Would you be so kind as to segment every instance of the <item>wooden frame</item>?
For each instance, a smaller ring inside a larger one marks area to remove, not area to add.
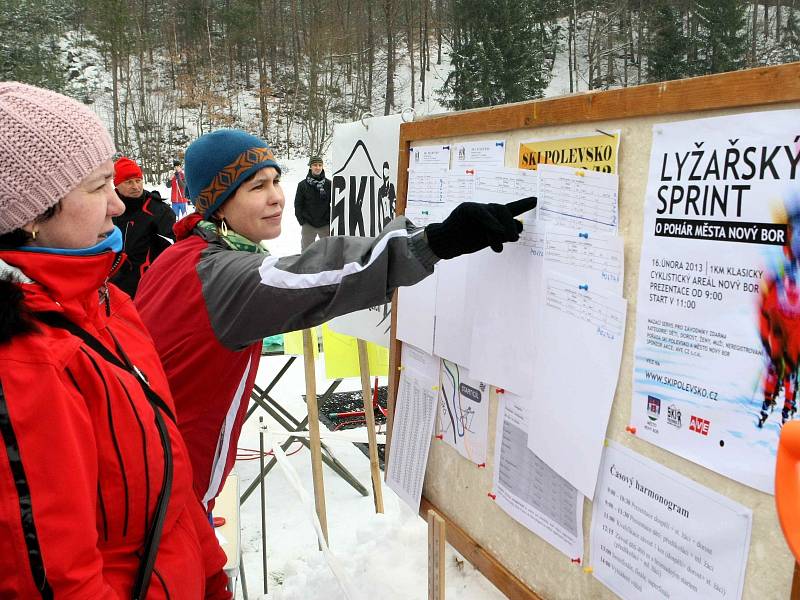
[[[400,125],[397,189],[397,214],[405,211],[408,178],[409,152],[412,142],[451,137],[504,132],[554,125],[591,123],[596,121],[665,115],[757,106],[767,106],[800,101],[800,62],[783,65],[605,91],[597,91],[481,109],[432,116]],[[539,600],[540,598],[432,503],[423,497],[420,509],[421,516],[425,518],[429,509],[435,510],[447,520],[447,540],[509,598]],[[389,386],[389,417],[387,423],[387,462],[390,449],[394,407],[399,379],[398,372],[401,343],[396,338],[396,310],[392,310]],[[790,599],[800,600],[800,566],[796,563]]]

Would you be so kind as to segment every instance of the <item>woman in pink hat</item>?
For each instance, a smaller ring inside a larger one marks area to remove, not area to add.
[[[83,105],[58,94],[23,84],[0,82],[0,443],[0,598],[120,598],[179,599],[230,598],[223,566],[225,559],[192,488],[192,473],[186,449],[174,421],[174,407],[163,369],[130,298],[107,281],[120,260],[121,234],[111,221],[125,209],[113,189],[113,142],[96,116]]]

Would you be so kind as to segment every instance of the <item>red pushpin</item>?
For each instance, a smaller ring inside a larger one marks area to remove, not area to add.
[[[496,388],[495,390],[497,394],[504,394],[505,392],[504,388]]]
[[[484,468],[486,467],[486,463],[484,462],[485,463],[481,463],[476,466],[479,468]]]
[[[443,434],[439,434],[435,435],[435,438],[439,440],[443,440]]]
[[[219,516],[215,516],[217,517],[213,517],[213,525],[215,528],[223,526],[226,522],[226,518]]]
[[[490,492],[486,495],[489,497],[493,500],[496,500],[496,496],[497,495]]]
[[[633,435],[636,435],[637,430],[635,426],[629,425],[627,426],[626,426],[625,430]]]
[[[575,564],[580,565],[581,563],[581,559],[579,556],[578,558],[570,559],[571,564]]]

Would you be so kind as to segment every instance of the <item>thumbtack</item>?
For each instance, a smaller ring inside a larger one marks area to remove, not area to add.
[[[484,462],[485,463],[481,463],[476,466],[479,468],[484,468],[486,467],[486,463]]]
[[[576,177],[577,176],[583,177],[585,176],[585,172],[581,170],[579,170],[575,172]]]
[[[626,426],[625,430],[633,435],[636,435],[636,427],[631,425],[627,425],[629,426]]]
[[[504,388],[495,388],[496,394],[504,394],[505,392]]]
[[[432,389],[433,391],[437,391],[441,388],[438,386],[432,386],[431,390]]]
[[[604,447],[608,447],[609,443],[608,444],[608,439],[604,439],[604,442],[603,440]]]
[[[401,371],[406,367],[402,366],[398,366],[397,369],[399,371]]]
[[[497,495],[490,492],[486,495],[489,497],[493,500],[496,500],[496,496]]]
[[[570,559],[570,561],[571,563],[580,565],[581,563],[581,559],[579,556],[578,558]]]
[[[589,235],[588,232],[579,232],[578,235],[578,237],[586,239],[589,239]]]
[[[435,435],[435,438],[439,440],[443,440],[443,434],[439,434]]]
[[[579,290],[588,291],[589,291],[589,287],[588,284],[582,284],[578,286]]]
[[[593,573],[593,567],[589,566],[585,566],[583,570],[585,574],[586,573],[589,574]]]

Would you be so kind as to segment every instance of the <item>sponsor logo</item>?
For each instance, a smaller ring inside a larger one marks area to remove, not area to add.
[[[680,409],[673,404],[667,407],[667,423],[677,428],[682,428],[681,413]]]
[[[710,421],[706,419],[692,415],[690,422],[689,430],[700,434],[706,436],[708,435],[710,426]]]
[[[651,396],[648,395],[647,406],[647,413],[649,420],[656,421],[660,415],[661,401],[658,397]]]

